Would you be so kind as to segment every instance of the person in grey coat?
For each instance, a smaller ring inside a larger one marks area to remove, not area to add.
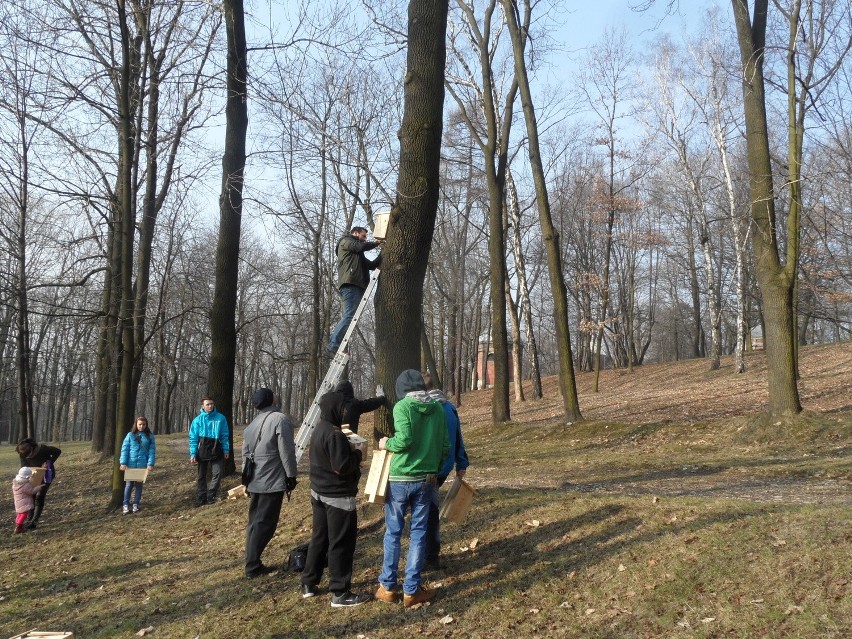
[[[252,401],[259,413],[245,430],[242,451],[243,465],[252,453],[255,463],[254,476],[246,488],[250,496],[248,525],[246,531],[245,562],[245,576],[250,579],[272,572],[276,569],[262,564],[261,555],[276,531],[284,496],[296,487],[297,466],[292,423],[289,416],[281,413],[273,403],[274,397],[272,391],[262,387],[253,394]]]

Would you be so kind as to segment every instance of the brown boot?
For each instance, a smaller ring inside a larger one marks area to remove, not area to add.
[[[14,533],[12,534],[17,534],[22,533],[26,530],[23,524],[16,524],[15,526]]]
[[[421,585],[413,595],[404,594],[403,603],[405,607],[410,607],[430,601],[434,596],[434,591],[428,590]]]
[[[389,590],[385,588],[382,584],[379,584],[378,588],[375,594],[375,599],[381,601],[388,603],[398,603],[400,598],[399,596],[399,592],[395,590]]]

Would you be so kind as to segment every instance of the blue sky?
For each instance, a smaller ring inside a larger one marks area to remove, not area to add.
[[[601,39],[607,27],[625,28],[635,45],[652,40],[664,32],[674,34],[684,31],[695,30],[700,24],[703,13],[715,5],[719,5],[723,11],[731,12],[730,2],[721,2],[721,0],[680,0],[672,14],[667,14],[666,10],[669,0],[657,0],[651,8],[643,12],[633,11],[631,7],[641,3],[641,0],[595,0],[591,1],[569,0],[563,3],[567,11],[564,17],[564,24],[560,38],[571,49],[581,49]]]

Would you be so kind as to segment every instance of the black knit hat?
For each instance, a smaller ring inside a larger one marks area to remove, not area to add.
[[[252,402],[256,409],[260,410],[267,407],[271,406],[273,402],[273,394],[270,389],[263,387],[254,392],[252,398]]]

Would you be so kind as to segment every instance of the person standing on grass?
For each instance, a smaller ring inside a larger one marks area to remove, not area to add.
[[[33,438],[25,438],[18,443],[16,450],[19,455],[21,466],[27,466],[31,468],[44,468],[45,470],[40,491],[36,494],[34,507],[24,524],[27,529],[35,529],[44,508],[46,495],[48,490],[55,478],[55,462],[61,454],[61,449],[43,444],[38,444]]]
[[[449,454],[437,475],[437,485],[440,489],[454,468],[457,477],[461,479],[465,476],[466,470],[469,466],[469,462],[462,436],[459,416],[455,405],[450,402],[442,391],[435,388],[430,374],[424,370],[422,374],[428,397],[440,403],[444,411],[445,415],[449,441]],[[425,568],[433,570],[441,569],[440,554],[441,546],[439,512],[439,497],[437,489],[433,495],[433,500],[430,505],[427,530]]]
[[[251,579],[276,570],[261,561],[261,556],[276,531],[285,494],[289,494],[296,486],[297,466],[292,422],[288,416],[280,412],[271,389],[261,387],[252,395],[252,402],[258,413],[244,431],[242,452],[243,466],[251,456],[255,464],[254,474],[246,489],[250,496],[249,517],[246,533],[244,570],[246,578]]]
[[[29,467],[23,466],[18,472],[12,482],[12,489],[16,514],[14,534],[26,532],[25,523],[27,519],[31,514],[34,508],[34,496],[38,494],[40,488],[31,484],[32,471]]]
[[[226,418],[216,410],[214,401],[207,396],[202,399],[200,412],[191,423],[188,436],[190,463],[197,466],[196,506],[215,503],[225,460],[230,458],[229,426]],[[209,483],[207,477],[209,469],[211,475]]]
[[[153,470],[156,460],[156,448],[154,436],[150,430],[147,418],[143,416],[138,416],[131,431],[127,434],[122,444],[120,455],[120,470],[147,468],[148,471]],[[130,499],[135,487],[135,498],[132,504],[132,512],[135,513],[139,511],[144,483],[140,481],[126,481],[124,494],[122,511],[125,515],[131,512],[131,504]]]
[[[426,538],[429,508],[437,488],[437,474],[449,452],[449,442],[445,414],[440,404],[428,397],[422,375],[418,370],[409,369],[401,373],[394,384],[398,400],[393,409],[394,436],[379,439],[378,448],[394,452],[390,465],[388,494],[385,505],[384,558],[375,599],[390,603],[398,602],[398,567],[401,551],[401,539],[407,511],[411,510],[409,546],[403,585],[403,603],[407,608],[433,599],[434,592],[423,587],[421,572],[426,558]]]
[[[349,234],[342,237],[337,242],[336,249],[338,276],[338,289],[342,302],[342,317],[332,330],[326,350],[329,357],[334,356],[343,340],[345,334],[369,283],[369,272],[379,267],[381,263],[381,254],[374,261],[367,258],[365,253],[383,244],[385,240],[367,241],[367,228],[357,226],[352,228]]]
[[[309,451],[310,467],[312,519],[312,534],[301,579],[302,598],[315,597],[325,566],[329,568],[329,590],[332,594],[331,607],[351,607],[370,601],[370,595],[351,593],[351,582],[357,534],[357,515],[355,498],[361,473],[360,466],[366,452],[365,442],[353,446],[341,430],[346,398],[341,392],[328,392],[319,399],[320,417],[311,435]]]

